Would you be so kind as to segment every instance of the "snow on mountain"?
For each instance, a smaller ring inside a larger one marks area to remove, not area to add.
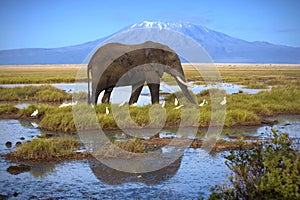
[[[145,21],[143,22],[134,24],[126,27],[116,33],[116,34],[126,30],[150,28],[159,30],[166,29],[176,31],[186,35],[192,38],[200,44],[208,53],[214,62],[243,63],[300,63],[300,48],[277,45],[265,42],[250,42],[229,36],[223,33],[211,30],[203,26],[190,23],[152,22]],[[100,38],[100,39],[82,44],[66,47],[46,49],[39,48],[31,49],[33,48],[26,49],[4,50],[0,51],[0,65],[13,64],[69,64],[82,63],[91,50],[95,48],[101,41],[105,40],[105,38]],[[130,37],[142,37],[139,35],[133,35]],[[175,40],[178,38],[169,38]]]
[[[210,31],[206,28],[200,25],[196,25],[189,23],[184,23],[166,22],[156,22],[142,21],[144,22],[134,24],[129,27],[132,28],[157,28],[161,30],[162,29],[167,29],[181,32],[185,29],[189,29],[196,26],[204,31],[208,32]]]

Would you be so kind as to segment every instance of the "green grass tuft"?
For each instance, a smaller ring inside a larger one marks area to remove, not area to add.
[[[39,139],[34,139],[31,141],[23,144],[16,149],[16,150],[10,155],[16,159],[25,160],[56,160],[63,159],[74,156],[76,155],[75,150],[79,148],[79,144],[77,140],[75,138],[67,137],[59,137],[61,138]]]
[[[0,105],[0,115],[5,115],[14,114],[18,113],[19,109],[15,107],[13,106],[15,105],[7,104],[3,104],[5,105]]]
[[[0,101],[28,101],[49,102],[61,102],[65,100],[70,100],[72,99],[72,95],[67,93],[66,92],[55,87],[50,85],[44,85],[40,86],[29,86],[10,88],[0,87]]]

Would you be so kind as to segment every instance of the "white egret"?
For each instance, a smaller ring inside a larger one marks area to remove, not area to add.
[[[206,100],[205,99],[198,105],[201,107],[202,107],[206,104]]]
[[[227,103],[226,98],[227,97],[224,97],[222,102],[219,104],[224,105]]]
[[[108,107],[106,107],[106,114],[107,116],[110,112]]]
[[[165,106],[165,101],[163,101],[161,107],[164,108]]]
[[[38,112],[37,108],[31,115],[31,117],[33,117],[37,116]]]
[[[176,98],[175,97],[174,104],[176,107],[179,103],[178,99]]]

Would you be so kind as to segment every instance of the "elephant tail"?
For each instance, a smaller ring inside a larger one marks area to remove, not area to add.
[[[90,72],[91,68],[89,63],[88,65],[87,70],[88,85],[88,104],[92,103],[91,102],[90,91]]]

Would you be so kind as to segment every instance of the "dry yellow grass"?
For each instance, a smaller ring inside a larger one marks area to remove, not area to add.
[[[216,76],[216,73],[213,73],[214,70],[217,70],[224,83],[225,82],[228,82],[237,84],[248,85],[262,84],[265,85],[280,85],[287,84],[300,85],[300,64],[231,64],[217,63],[215,64],[183,64],[183,67],[188,80],[191,81],[199,81],[199,83],[204,83],[203,78],[195,69],[195,67],[200,70],[202,74],[209,76]]]
[[[81,67],[85,67],[85,65],[61,64],[63,65],[16,65],[4,66],[0,66],[0,83],[3,84],[28,83],[47,83],[70,82],[74,82],[78,71]]]
[[[215,66],[224,82],[228,82],[247,85],[256,84],[274,85],[291,83],[292,84],[299,84],[300,78],[300,64],[256,64],[216,63],[212,65]],[[86,68],[86,65],[82,64],[63,64],[59,65],[22,65],[0,66],[0,84],[27,83],[48,83],[71,82],[75,81],[78,70]],[[186,76],[189,81],[203,81],[203,77],[196,72],[194,66],[199,66],[199,70],[208,72],[212,70],[211,64],[192,64],[183,63],[183,68],[185,72]],[[166,76],[163,78],[167,79],[171,77]]]

